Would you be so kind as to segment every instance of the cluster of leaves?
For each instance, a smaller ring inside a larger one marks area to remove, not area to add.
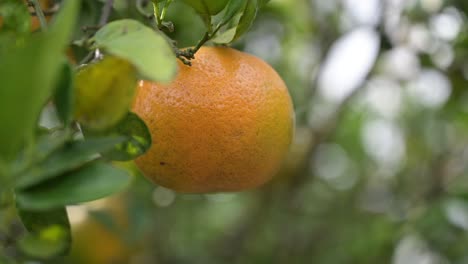
[[[65,206],[98,199],[120,190],[129,184],[131,179],[127,172],[113,166],[108,161],[112,159],[129,160],[144,152],[151,144],[149,133],[144,123],[132,113],[128,113],[128,105],[117,106],[123,114],[108,126],[107,131],[98,136],[91,136],[84,139],[77,137],[79,133],[75,119],[83,106],[77,104],[78,89],[74,71],[63,54],[69,42],[71,32],[78,14],[79,1],[68,1],[64,5],[49,29],[36,34],[2,35],[7,40],[12,40],[2,47],[0,73],[3,84],[0,94],[2,109],[0,119],[2,124],[1,137],[0,191],[3,197],[14,196],[19,213],[28,233],[18,241],[18,245],[24,253],[35,257],[44,258],[63,253],[69,248],[70,232]],[[42,110],[51,100],[61,122],[59,126],[49,129],[39,126],[38,121]],[[95,85],[91,87],[108,90],[120,87],[99,87]],[[18,8],[27,12],[26,6],[22,3]],[[113,80],[119,76],[104,76]],[[130,84],[134,90],[136,81]]]
[[[230,43],[236,40],[246,32],[250,27],[260,7],[264,5],[268,1],[256,0],[252,1],[242,0],[224,0],[220,1],[208,0],[183,0],[188,4],[201,16],[207,28],[207,38],[212,39],[215,43],[222,44]]]
[[[0,17],[3,23],[0,33],[0,77],[2,84],[0,91],[0,122],[2,126],[0,133],[0,205],[4,208],[13,208],[14,214],[19,216],[27,232],[16,243],[23,255],[35,258],[44,259],[66,254],[70,247],[71,233],[65,206],[99,199],[125,188],[132,181],[129,172],[116,167],[112,161],[130,161],[144,153],[151,145],[151,136],[144,122],[135,114],[129,111],[139,78],[160,82],[170,82],[177,72],[176,55],[185,54],[186,59],[193,59],[196,50],[208,40],[221,44],[227,44],[237,39],[249,29],[258,10],[266,1],[227,0],[223,1],[197,0],[184,1],[198,13],[205,23],[207,31],[195,49],[189,49],[189,53],[180,52],[160,29],[168,29],[172,22],[164,21],[165,14],[172,1],[152,1],[154,28],[136,20],[124,18],[100,25],[98,31],[74,41],[75,45],[88,49],[89,55],[81,61],[88,64],[75,65],[64,54],[72,40],[80,12],[81,1],[65,1],[59,4],[60,9],[51,24],[39,32],[30,33],[30,15],[26,4],[13,0],[0,4]],[[40,125],[41,114],[45,108],[51,109],[58,120],[58,125],[46,128]],[[40,17],[42,10],[36,9],[36,14]]]

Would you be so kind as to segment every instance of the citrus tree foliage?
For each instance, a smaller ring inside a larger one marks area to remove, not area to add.
[[[465,263],[468,259],[468,160],[467,23],[468,3],[462,0],[365,1],[351,0],[274,0],[171,0],[77,0],[31,1],[3,0],[0,6],[0,263],[20,263],[30,260],[42,263],[393,263]],[[131,161],[158,142],[151,138],[145,123],[135,114],[129,111],[137,81],[142,78],[160,82],[170,82],[177,72],[177,60],[189,65],[202,45],[231,45],[263,58],[280,73],[290,90],[296,110],[296,136],[287,158],[274,181],[259,189],[235,194],[183,195],[146,182]],[[117,196],[90,204],[76,205],[106,197],[119,191]]]
[[[262,3],[255,1],[187,1],[186,5],[191,7],[206,21],[206,34],[200,34],[196,48],[183,50],[166,34],[175,30],[172,22],[165,19],[173,1],[61,1],[29,1],[7,0],[0,3],[0,77],[2,84],[0,91],[1,112],[0,117],[0,199],[1,209],[0,232],[1,238],[0,263],[18,260],[49,260],[68,255],[72,239],[69,220],[65,207],[102,198],[128,187],[132,180],[130,171],[117,166],[112,161],[130,161],[142,154],[151,146],[151,137],[145,123],[130,110],[138,79],[169,83],[177,72],[177,57],[189,65],[199,47],[222,33],[227,26],[236,29],[236,34],[223,43],[229,43],[247,31]],[[223,13],[222,17],[214,19],[214,15]]]

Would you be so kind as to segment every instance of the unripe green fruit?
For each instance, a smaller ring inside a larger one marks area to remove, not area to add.
[[[125,116],[131,104],[137,83],[137,71],[128,61],[115,57],[108,56],[102,60],[92,64],[83,67],[76,73],[75,92],[75,119],[89,130],[103,130],[113,126]]]
[[[197,13],[204,14],[215,15],[222,11],[229,1],[230,0],[184,0],[185,3],[189,5],[196,10]]]

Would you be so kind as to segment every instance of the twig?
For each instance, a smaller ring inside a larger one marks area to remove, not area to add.
[[[158,4],[156,0],[152,0],[154,13],[154,17],[155,17],[158,29],[160,29],[162,22],[161,23],[161,18],[159,14],[160,13],[159,10]]]
[[[78,66],[79,66],[88,62],[93,59],[95,54],[94,50],[90,51],[79,63]]]
[[[210,34],[207,30],[202,38],[197,44],[194,48],[190,48],[185,50],[180,50],[176,48],[175,47],[176,52],[176,56],[185,64],[191,66],[191,64],[190,60],[194,59],[196,53],[206,42],[210,40],[219,28],[217,28],[214,32]]]
[[[45,31],[47,28],[47,23],[46,19],[39,2],[37,1],[39,0],[29,0],[29,5],[34,7],[35,12],[37,17],[38,17],[40,24],[42,30]]]
[[[85,32],[90,31],[96,31],[100,29],[102,27],[100,26],[84,26],[80,28],[82,29],[81,30]]]
[[[54,15],[57,11],[55,10],[44,10],[43,12],[44,16],[50,16]],[[35,12],[30,12],[30,15],[33,16],[38,16],[38,14],[34,11]]]
[[[155,18],[154,15],[154,13],[147,13],[145,9],[145,7],[149,4],[149,0],[137,0],[136,3],[136,8],[138,12],[146,18],[152,20]]]
[[[160,19],[160,21],[163,21],[165,17],[167,11],[167,7],[168,8],[172,1],[173,0],[170,0],[166,1],[166,2],[161,12]]]
[[[112,9],[114,0],[106,0],[104,7],[103,5],[101,16],[99,21],[99,25],[100,27],[104,26],[107,22],[110,16]]]
[[[203,45],[204,44],[211,39],[214,34],[210,34],[209,32],[206,32],[203,37],[197,44],[195,47],[196,48],[191,49],[192,55],[193,56]]]

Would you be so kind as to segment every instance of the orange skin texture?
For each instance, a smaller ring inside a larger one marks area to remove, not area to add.
[[[196,54],[191,67],[179,63],[179,71],[175,79],[169,84],[160,84],[142,80],[139,83],[133,109],[146,123],[152,135],[153,144],[149,151],[135,161],[145,176],[157,184],[184,193],[206,193],[240,191],[257,187],[267,182],[276,174],[288,149],[294,133],[294,110],[286,85],[273,68],[257,57],[226,47],[202,47]]]

